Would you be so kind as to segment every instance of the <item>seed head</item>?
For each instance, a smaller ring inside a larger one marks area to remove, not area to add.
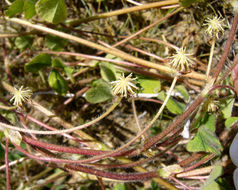
[[[13,100],[13,105],[21,107],[19,106],[22,106],[23,102],[24,102],[28,101],[31,97],[32,96],[32,92],[31,90],[27,88],[23,88],[23,87],[22,85],[19,89],[19,90],[14,87],[14,91],[12,92],[13,96],[10,100],[12,102]]]
[[[181,48],[176,49],[176,54],[175,54],[170,58],[174,58],[170,61],[170,65],[179,72],[181,73],[185,73],[190,71],[190,67],[192,66],[192,60],[188,57],[192,55],[193,54],[190,54],[186,53],[184,48],[183,47]]]
[[[123,72],[122,76],[119,77],[119,80],[111,82],[112,86],[112,91],[114,95],[119,95],[123,97],[127,97],[128,94],[133,96],[136,93],[132,90],[137,90],[138,88],[134,83],[134,81],[138,78],[132,78],[132,73],[130,74],[126,77],[125,77]]]
[[[212,37],[213,36],[217,36],[215,37],[219,38],[219,33],[223,33],[224,31],[223,26],[224,28],[224,19],[220,19],[222,18],[215,16],[212,18],[207,18],[205,21],[206,23],[202,25],[207,26],[207,29],[205,31],[208,35]]]

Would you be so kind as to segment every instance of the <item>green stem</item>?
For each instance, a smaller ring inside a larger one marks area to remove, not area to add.
[[[211,45],[209,60],[206,73],[206,80],[210,79],[209,78],[210,70],[211,70],[212,60],[213,57],[215,44],[216,40],[216,36],[214,36],[212,40],[212,47]]]

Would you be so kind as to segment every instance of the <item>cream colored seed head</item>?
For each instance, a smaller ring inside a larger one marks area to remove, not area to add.
[[[130,95],[134,96],[133,95],[136,93],[133,91],[138,89],[138,88],[134,83],[134,81],[138,78],[132,78],[132,73],[130,74],[126,77],[125,78],[124,74],[123,72],[122,76],[119,77],[119,80],[111,82],[112,86],[112,91],[114,95],[119,95],[123,97],[128,97],[126,96]]]
[[[189,71],[190,71],[190,67],[192,66],[192,60],[188,57],[192,55],[193,54],[190,54],[186,53],[185,49],[183,47],[181,48],[176,49],[176,53],[171,57],[172,59],[169,64],[170,64],[172,68],[173,68],[179,72],[181,73],[185,73]]]
[[[218,38],[219,38],[219,33],[223,33],[224,31],[223,26],[224,28],[224,19],[220,19],[222,18],[215,16],[212,18],[207,18],[205,21],[206,23],[202,25],[207,26],[207,29],[205,31],[208,35],[212,37],[215,36]]]
[[[19,106],[22,106],[23,102],[24,102],[28,101],[31,97],[32,96],[32,92],[31,90],[27,88],[23,88],[23,87],[22,85],[19,89],[19,90],[14,87],[14,91],[12,92],[13,96],[10,100],[11,103],[13,100],[13,105],[21,107]]]

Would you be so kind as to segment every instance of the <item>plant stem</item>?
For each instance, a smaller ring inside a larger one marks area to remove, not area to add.
[[[70,40],[71,40],[89,47],[97,49],[105,52],[106,53],[114,55],[126,60],[136,63],[143,66],[156,69],[160,71],[168,74],[172,73],[176,73],[177,72],[173,69],[169,67],[150,62],[136,57],[121,51],[114,48],[110,48],[102,46],[93,42],[74,36],[66,33],[49,28],[46,27],[41,25],[33,24],[27,21],[21,19],[15,18],[6,18],[7,21],[15,23],[29,27],[41,31]],[[192,71],[192,72],[185,75],[183,76],[201,80],[205,80],[205,76],[196,72]]]
[[[7,187],[6,185],[7,189],[7,190],[11,190],[10,181],[10,173],[9,166],[8,153],[9,139],[10,138],[6,138],[5,151],[5,158],[6,172],[6,177]]]
[[[156,8],[169,5],[178,4],[179,2],[179,0],[168,0],[166,1],[151,3],[146,4],[132,7],[128,8],[124,8],[119,10],[113,11],[106,13],[104,13],[87,18],[76,20],[69,21],[67,24],[71,26],[77,26],[81,24],[82,23],[89,22],[91,21],[109,17],[116,16],[123,14],[125,14],[137,11],[149,9],[154,8]]]
[[[231,29],[225,46],[220,60],[218,64],[214,73],[213,74],[212,78],[215,78],[217,81],[217,78],[219,75],[222,69],[229,52],[231,46],[235,36],[236,32],[236,30],[238,22],[238,13],[236,13],[234,17]]]
[[[209,78],[210,71],[212,62],[213,54],[214,54],[214,50],[216,39],[216,37],[215,34],[212,40],[212,43],[210,51],[209,60],[206,73],[206,80],[210,79]]]

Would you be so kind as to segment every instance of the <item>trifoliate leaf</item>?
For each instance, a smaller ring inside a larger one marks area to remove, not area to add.
[[[147,78],[143,77],[139,77],[138,80],[138,82],[142,88],[142,93],[154,94],[158,93],[161,89],[161,84],[159,80],[155,79]]]
[[[23,50],[26,48],[31,46],[33,41],[33,38],[29,36],[20,36],[22,37],[17,37],[15,41],[15,44],[18,49]]]
[[[35,3],[36,5],[37,0],[25,0],[24,3],[24,15],[26,19],[29,19],[36,15],[35,7]]]
[[[170,98],[167,103],[166,106],[167,109],[172,113],[177,115],[178,114],[182,114],[186,106],[184,104],[180,103],[177,101],[171,98]],[[159,99],[163,101],[166,99],[166,95],[164,91],[161,91],[158,95],[158,99]]]
[[[43,53],[41,54],[40,54],[34,57],[30,62],[25,65],[25,71],[30,72],[37,72],[45,67],[50,66],[51,66],[51,56],[48,54]]]
[[[107,62],[102,62],[98,65],[100,66],[100,71],[101,75],[104,80],[109,82],[117,80],[116,79],[116,70],[114,66],[114,65],[111,64]]]
[[[50,49],[54,51],[59,51],[63,50],[65,46],[66,46],[68,41],[65,39],[57,37],[58,36],[47,35],[46,38],[46,46]]]
[[[38,15],[46,21],[53,23],[53,24],[57,24],[64,21],[66,19],[67,15],[67,9],[64,0],[39,0],[36,4],[36,11]]]
[[[68,85],[67,81],[63,78],[57,70],[53,69],[50,74],[48,80],[49,84],[56,92],[60,94],[65,95],[68,89]]]
[[[111,90],[109,84],[103,80],[98,80],[94,82],[93,81],[92,87],[86,93],[86,97],[85,97],[88,102],[93,103],[98,103],[103,102],[112,98]]]
[[[9,17],[13,17],[17,15],[18,14],[23,12],[24,2],[24,0],[15,0],[5,12],[5,15]]]
[[[215,133],[215,115],[211,115],[207,114],[203,119],[202,123],[204,123],[199,128],[196,135],[195,136],[187,145],[187,150],[191,152],[200,152],[198,151],[206,152],[210,152],[216,154],[220,154],[220,153],[222,150],[223,149],[219,140]]]

